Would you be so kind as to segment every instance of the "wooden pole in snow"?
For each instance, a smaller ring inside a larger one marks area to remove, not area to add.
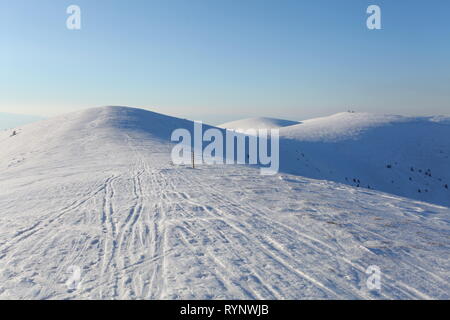
[[[192,166],[195,170],[195,164],[194,151],[191,152],[192,156]]]

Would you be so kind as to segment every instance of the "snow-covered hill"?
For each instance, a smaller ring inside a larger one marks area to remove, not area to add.
[[[252,118],[239,120],[226,123],[219,125],[218,127],[227,129],[232,130],[236,130],[243,129],[241,130],[254,129],[273,129],[290,126],[295,125],[300,123],[296,121],[277,119],[275,118],[259,117],[256,118]]]
[[[330,180],[368,189],[374,189],[414,199],[450,206],[450,118],[440,117],[428,117],[418,118],[360,113],[340,113],[333,116],[305,121],[300,124],[281,129],[280,133],[282,138],[280,156],[281,168],[285,172],[312,178]]]
[[[0,298],[61,299],[156,299],[209,299],[378,298],[450,298],[450,209],[388,194],[338,183],[286,174],[262,177],[257,168],[233,165],[200,166],[195,169],[171,165],[169,135],[174,128],[192,128],[192,122],[137,109],[118,107],[108,107],[86,110],[22,127],[13,138],[8,131],[0,134]],[[292,156],[304,151],[306,160],[313,154],[319,159],[317,140],[324,146],[329,143],[317,134],[306,136],[299,125],[282,134],[293,139]],[[368,290],[366,268],[376,265],[381,269],[381,290]],[[366,135],[346,129],[347,134],[360,138]]]

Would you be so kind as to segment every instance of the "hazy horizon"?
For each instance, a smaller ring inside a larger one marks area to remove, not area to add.
[[[44,117],[36,116],[34,115],[16,114],[0,112],[0,130],[12,129],[17,127],[20,126],[38,121],[44,119]]]
[[[252,118],[264,117],[295,121],[301,121],[326,116],[330,116],[339,112],[303,118],[273,117],[265,115],[251,116],[253,115],[244,115],[240,116],[234,115],[201,115],[197,114],[187,115],[180,115],[166,114],[175,117],[197,121],[201,121],[204,123],[215,126],[234,121]],[[0,130],[11,129],[23,125],[47,119],[58,115],[44,116],[0,112]],[[403,116],[450,116],[449,114],[424,114],[420,115],[406,114],[396,114]],[[155,109],[136,106],[124,106],[126,107],[137,108],[157,112]],[[77,111],[91,109],[89,108],[83,108]],[[345,112],[349,110],[342,110],[341,112]],[[351,110],[354,111],[358,110]]]

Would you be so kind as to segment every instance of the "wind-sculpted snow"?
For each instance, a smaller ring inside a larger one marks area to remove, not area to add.
[[[155,114],[124,108],[105,108],[87,111],[22,127],[14,138],[0,132],[0,298],[55,299],[363,299],[405,299],[450,298],[450,209],[374,191],[332,182],[316,180],[285,174],[261,176],[257,168],[233,165],[199,166],[195,169],[185,166],[173,166],[170,161],[170,144],[163,139],[170,126],[190,125],[183,120],[167,117],[152,121]],[[381,273],[381,290],[370,291],[366,285],[368,266],[379,266]]]

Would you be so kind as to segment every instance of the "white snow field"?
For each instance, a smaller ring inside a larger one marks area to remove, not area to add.
[[[39,299],[427,299],[450,299],[450,211],[447,207],[344,184],[282,173],[272,176],[261,176],[258,168],[240,165],[199,166],[195,169],[171,164],[169,139],[172,129],[192,126],[191,122],[142,110],[122,107],[104,107],[79,112],[21,127],[16,136],[10,137],[10,132],[0,132],[0,299]],[[337,115],[337,125],[330,129],[323,120],[305,122],[284,132],[304,146],[306,158],[309,145],[297,139],[316,141],[320,136],[332,140],[342,131],[357,138],[361,133],[357,129],[346,130],[358,116],[368,119],[360,127],[386,127],[397,133],[390,138],[393,142],[415,126],[413,121],[400,122],[395,118],[387,125],[386,120],[356,115]],[[368,290],[366,269],[377,265],[381,271],[381,290]],[[427,146],[412,145],[418,157],[410,165],[426,167],[419,156],[427,157]],[[65,286],[76,268],[80,268],[80,281],[76,289]],[[339,160],[356,140],[337,145]],[[316,166],[321,169],[334,159],[320,159],[318,152],[308,163],[321,160]],[[373,153],[390,152],[384,145],[373,145]],[[416,126],[424,135],[430,132],[421,119]],[[436,146],[448,147],[448,136],[436,140]],[[355,168],[361,176],[364,168]],[[368,146],[363,156],[371,154]],[[355,166],[364,164],[355,160]]]
[[[241,130],[254,129],[275,129],[295,125],[301,123],[297,121],[286,120],[273,118],[261,117],[257,117],[255,118],[251,118],[240,120],[225,123],[218,126],[218,127],[227,129],[232,130],[236,130],[243,129]]]

